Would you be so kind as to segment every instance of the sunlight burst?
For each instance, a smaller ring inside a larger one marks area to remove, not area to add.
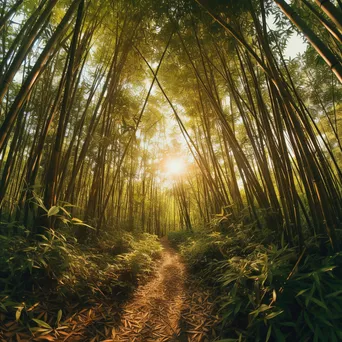
[[[183,174],[186,168],[185,162],[183,159],[179,158],[173,158],[166,161],[166,169],[168,174],[174,175],[178,175]]]

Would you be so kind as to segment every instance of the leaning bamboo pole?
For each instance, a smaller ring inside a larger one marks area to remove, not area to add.
[[[316,34],[315,34],[296,12],[283,0],[274,0],[278,6],[283,12],[291,21],[305,36],[313,47],[325,61],[337,77],[342,84],[342,64],[338,59]]]

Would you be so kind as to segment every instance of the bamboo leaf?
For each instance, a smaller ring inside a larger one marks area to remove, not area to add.
[[[315,331],[313,326],[308,315],[306,311],[304,311],[304,319],[307,324],[312,332],[314,333]]]
[[[31,319],[41,327],[49,329],[52,329],[52,327],[47,323],[41,320],[37,319]]]
[[[16,321],[20,321],[19,320],[21,316],[21,313],[24,307],[25,306],[22,306],[18,307],[15,315]]]
[[[272,329],[272,325],[270,325],[267,332],[266,338],[266,342],[268,342],[271,336]]]
[[[65,213],[68,217],[72,217],[71,216],[70,212],[69,212],[64,208],[61,206],[58,208]]]
[[[48,217],[54,216],[58,214],[60,209],[59,208],[58,206],[52,206],[49,210],[47,214]]]
[[[282,310],[280,311],[274,312],[267,315],[266,316],[265,318],[268,319],[268,320],[273,318],[276,317],[284,312],[284,310]]]
[[[315,303],[319,306],[323,308],[328,311],[328,308],[325,303],[321,301],[316,298],[313,297],[312,296],[311,301]]]
[[[58,326],[62,317],[62,312],[61,308],[58,312],[57,317],[56,323]]]
[[[324,297],[327,298],[336,297],[340,295],[341,293],[342,295],[342,290],[341,290],[334,292]]]
[[[76,218],[72,218],[71,223],[75,225],[82,226],[84,226],[90,229],[95,230],[95,228],[83,222],[83,221]]]
[[[309,287],[308,289],[304,289],[298,292],[296,296],[297,297],[303,294],[309,290],[310,290]]]

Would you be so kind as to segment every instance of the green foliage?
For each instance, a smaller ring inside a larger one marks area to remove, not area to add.
[[[75,206],[71,204],[66,202],[62,202],[62,204],[53,206],[51,208],[47,209],[44,204],[42,199],[36,194],[34,192],[33,202],[45,212],[47,217],[52,217],[59,221],[59,222],[65,226],[81,226],[86,227],[92,230],[96,230],[93,227],[87,224],[78,218],[72,216],[71,212],[68,210],[70,207],[74,207]]]
[[[211,233],[206,236],[203,234],[197,234],[192,238],[188,240],[188,244],[182,245],[180,249],[182,253],[185,257],[190,266],[194,270],[201,270],[204,265],[213,260],[221,259],[223,257],[222,252],[220,247],[222,243],[220,237],[220,233]]]
[[[120,267],[119,267],[122,272],[129,272],[132,278],[136,279],[143,274],[152,272],[153,260],[159,257],[162,250],[162,247],[159,242],[157,236],[146,233],[141,234],[138,240],[134,239],[132,235],[126,233],[125,238],[128,242],[130,247],[130,251],[124,254],[118,255],[116,259],[119,263]]]
[[[272,243],[266,234],[262,234],[251,226],[245,226],[241,225],[230,226],[229,234],[200,232],[184,240],[180,247],[182,254],[192,270],[208,285],[212,286],[216,292],[219,312],[222,319],[221,334],[222,338],[230,338],[243,341],[286,341],[291,339],[301,341],[337,341],[341,339],[342,332],[339,328],[339,322],[342,317],[342,299],[341,292],[342,284],[340,267],[342,259],[340,252],[330,257],[320,256],[314,247],[308,246],[299,257],[296,248],[291,248],[287,246],[282,247]]]
[[[133,235],[126,233],[116,239],[109,240],[113,247],[100,249],[78,244],[74,238],[53,230],[46,230],[45,234],[37,235],[35,239],[23,236],[16,236],[15,238],[0,236],[0,292],[16,300],[21,300],[25,293],[29,291],[31,296],[35,294],[37,288],[46,293],[54,293],[59,299],[75,297],[86,300],[91,296],[98,295],[103,296],[130,291],[138,278],[150,272],[154,261],[163,249],[155,236],[149,234]],[[97,244],[101,247],[101,240]],[[119,250],[121,254],[116,253]]]
[[[185,243],[193,234],[191,232],[184,230],[180,230],[182,231],[173,231],[168,233],[168,239],[171,244],[174,248],[178,248],[181,244]]]
[[[131,234],[118,231],[115,235],[100,236],[92,242],[91,247],[87,245],[78,243],[76,239],[68,235],[70,231],[57,232],[53,230],[46,230],[44,235],[30,236],[28,230],[26,235],[11,237],[0,236],[0,317],[5,322],[17,321],[20,327],[30,327],[31,332],[47,334],[60,326],[61,317],[67,314],[66,305],[80,308],[99,303],[103,300],[107,302],[113,300],[113,305],[116,305],[126,298],[134,289],[138,280],[149,274],[153,267],[154,261],[160,254],[162,247],[155,235],[145,234]],[[34,309],[39,306],[38,312],[44,312],[44,316],[40,315]],[[48,321],[46,311],[50,312]]]
[[[74,248],[72,244],[68,242],[65,236],[52,230],[46,230],[46,233],[37,235],[37,239],[33,239],[29,236],[1,237],[0,264],[0,290],[7,293],[17,294],[22,290],[29,290],[33,285],[44,286],[48,284],[47,280],[52,281],[56,281],[68,268],[72,259],[71,258]]]

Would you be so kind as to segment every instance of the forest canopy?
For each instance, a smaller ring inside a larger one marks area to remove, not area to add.
[[[11,266],[16,254],[35,245],[37,256],[45,240],[61,242],[58,248],[72,248],[75,257],[63,271],[57,262],[53,277],[49,267],[54,252],[43,262],[26,253],[27,274],[20,278],[24,283],[35,268],[45,269],[45,275],[60,283],[64,270],[72,270],[80,253],[93,253],[92,248],[107,253],[109,247],[115,249],[115,254],[134,253],[119,262],[118,272],[148,255],[135,275],[152,270],[153,259],[162,251],[156,236],[160,238],[169,234],[171,242],[182,250],[183,256],[195,269],[209,266],[209,278],[221,279],[223,270],[200,262],[205,253],[213,263],[236,257],[247,257],[246,266],[259,252],[271,258],[270,250],[289,256],[286,266],[287,275],[310,256],[322,258],[329,256],[337,261],[329,272],[337,268],[341,246],[342,200],[342,109],[341,105],[342,93],[342,1],[302,0],[214,0],[3,0],[0,6],[0,240],[4,244],[1,254],[0,289],[6,297],[22,290],[15,280],[21,265]],[[265,297],[282,286],[267,285],[251,272],[249,276]],[[260,336],[266,340],[285,332],[267,325]],[[231,246],[242,246],[245,237],[251,245],[243,251],[230,251]],[[308,322],[309,329],[299,335],[306,338],[319,333]],[[227,316],[224,325],[241,310],[236,306]],[[253,305],[254,311],[267,304],[259,298]],[[322,296],[315,305],[326,307]],[[330,325],[335,326],[337,317],[329,317]],[[237,329],[236,337],[249,335]],[[292,53],[300,43],[302,53]],[[342,338],[337,332],[332,341]]]

